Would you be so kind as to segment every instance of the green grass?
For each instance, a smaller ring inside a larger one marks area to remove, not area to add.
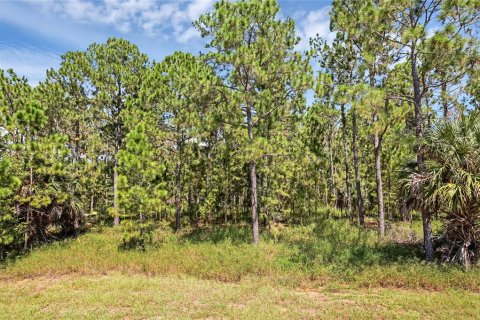
[[[379,318],[446,318],[460,315],[464,318],[475,318],[475,311],[480,309],[480,268],[476,267],[467,272],[457,266],[422,262],[421,245],[407,241],[410,236],[410,227],[400,224],[390,229],[389,240],[378,241],[375,232],[361,230],[342,220],[324,220],[313,226],[273,228],[271,232],[263,232],[261,244],[257,246],[250,245],[251,235],[248,226],[221,226],[196,229],[186,229],[177,235],[166,229],[157,229],[152,242],[145,251],[121,249],[122,233],[112,228],[88,233],[77,238],[51,244],[37,249],[26,256],[4,265],[0,272],[0,319],[4,313],[7,318],[51,318],[55,315],[64,318],[94,317],[109,318],[146,318],[155,316],[189,318],[317,318],[367,318],[377,311]]]
[[[165,277],[149,277],[142,275],[127,276],[115,274],[103,276],[81,276],[41,277],[19,281],[10,280],[2,283],[0,294],[0,317],[8,319],[141,319],[152,318],[181,319],[316,319],[375,319],[476,319],[480,305],[480,294],[467,292],[437,292],[376,289],[349,289],[337,290],[325,288],[310,289],[302,288],[290,288],[267,285],[252,279],[236,283],[197,279],[190,277],[169,276]]]

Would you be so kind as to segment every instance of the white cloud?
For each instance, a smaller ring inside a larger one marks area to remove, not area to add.
[[[211,10],[212,9],[215,2],[214,0],[196,0],[191,2],[188,8],[189,17],[193,20],[197,19],[200,15]]]
[[[318,10],[308,12],[300,11],[294,14],[296,20],[300,21],[297,26],[297,33],[301,38],[301,42],[297,46],[297,50],[305,50],[309,48],[309,42],[310,38],[314,38],[317,34],[328,42],[332,42],[336,34],[330,31],[330,18],[329,14],[331,7],[329,6],[325,6]]]
[[[179,2],[171,2],[164,4],[156,9],[143,15],[144,22],[142,27],[151,34],[155,34],[169,29],[173,30],[173,36],[179,43],[186,43],[195,38],[199,38],[200,34],[192,26],[192,22],[196,20],[200,15],[213,9],[214,0],[193,0],[182,7]]]
[[[191,23],[202,14],[213,8],[213,0],[174,1],[142,0],[44,0],[0,1],[0,22],[5,23],[19,33],[18,37],[7,36],[0,31],[0,69],[12,68],[20,75],[27,77],[30,83],[35,85],[44,80],[47,68],[58,68],[61,58],[55,53],[73,50],[83,50],[93,42],[101,43],[111,36],[120,36],[137,44],[142,52],[147,53],[151,58],[159,60],[176,50],[186,50],[199,51],[204,45],[199,40],[200,36]]]
[[[11,68],[20,76],[25,76],[31,85],[36,86],[41,81],[45,79],[46,70],[52,67],[58,66],[60,62],[60,56],[54,53],[45,51],[43,52],[25,47],[15,47],[4,43],[0,43],[0,68],[5,70]]]
[[[183,43],[187,43],[192,39],[197,37],[198,36],[198,32],[197,31],[194,27],[191,27],[178,34],[176,39],[177,39],[178,42]]]
[[[95,42],[102,41],[108,37],[110,33],[103,29],[88,25],[84,25],[76,23],[71,23],[73,19],[66,20],[55,14],[50,11],[48,15],[45,11],[48,3],[52,7],[55,3],[48,1],[29,2],[13,1],[4,1],[0,0],[0,21],[32,35],[38,36],[50,43],[58,43],[73,48],[83,48],[90,43]],[[8,35],[4,38],[0,29],[0,39],[9,39]]]
[[[155,35],[155,31],[159,25],[165,24],[165,21],[167,21],[179,10],[178,3],[167,3],[162,5],[156,10],[148,11],[143,14],[145,19],[141,27],[145,30],[151,35]]]
[[[42,8],[46,12],[54,13],[81,23],[100,25],[111,26],[121,33],[126,33],[136,30],[142,31],[151,36],[157,36],[165,31],[173,31],[173,37],[179,42],[184,43],[194,38],[199,37],[199,33],[191,27],[191,23],[195,20],[202,14],[212,9],[214,0],[170,1],[165,2],[148,0],[74,0],[64,1],[54,0],[50,1],[39,2]]]

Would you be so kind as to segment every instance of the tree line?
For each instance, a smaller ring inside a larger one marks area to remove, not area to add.
[[[302,53],[295,48],[299,43],[292,18],[279,18],[279,4],[274,0],[231,1],[217,1],[214,10],[201,16],[194,24],[206,43],[207,52],[197,55],[178,51],[159,62],[152,61],[133,44],[120,38],[110,38],[104,43],[91,45],[85,50],[64,53],[59,69],[48,69],[45,80],[34,87],[12,70],[0,72],[0,257],[48,240],[69,236],[93,226],[105,224],[122,225],[126,231],[125,243],[142,244],[159,221],[171,221],[177,231],[187,224],[251,222],[253,243],[259,243],[259,228],[279,221],[294,224],[311,223],[325,207],[363,226],[369,223],[364,217],[375,217],[379,236],[383,238],[389,222],[411,219],[414,211],[422,218],[426,260],[433,260],[435,254],[431,223],[432,217],[445,222],[445,258],[469,265],[479,254],[480,187],[479,44],[480,5],[478,1],[423,0],[379,1],[333,0],[330,16],[335,39],[330,43],[319,37],[310,40],[310,49]],[[313,92],[313,102],[306,99]]]

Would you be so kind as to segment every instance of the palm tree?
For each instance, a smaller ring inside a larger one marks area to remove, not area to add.
[[[441,120],[427,134],[425,138],[425,153],[427,157],[427,169],[425,174],[421,175],[411,164],[406,166],[402,172],[401,185],[404,200],[416,209],[445,214],[445,221],[444,236],[447,244],[444,257],[447,261],[458,261],[468,268],[474,260],[478,260],[480,253],[480,112],[475,111],[467,115],[463,115],[455,121]]]

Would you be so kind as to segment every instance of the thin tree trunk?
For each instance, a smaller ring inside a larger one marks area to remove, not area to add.
[[[114,226],[118,226],[120,223],[119,213],[118,196],[118,164],[117,155],[120,149],[121,139],[120,124],[117,122],[115,125],[115,135],[116,139],[115,143],[114,166],[113,186],[114,190]],[[118,108],[120,108],[120,103],[118,103]]]
[[[181,207],[181,191],[182,187],[181,180],[181,160],[179,159],[178,158],[176,166],[175,187],[175,229],[177,233],[180,229]]]
[[[442,78],[441,91],[441,95],[443,111],[443,115],[444,119],[447,119],[449,115],[448,105],[447,92],[447,84],[444,78],[445,78],[445,76],[443,72],[441,74]]]
[[[259,241],[259,233],[258,216],[257,207],[258,203],[257,192],[257,182],[256,165],[255,161],[251,158],[249,165],[250,174],[251,190],[251,199],[252,221],[253,243],[258,245]],[[253,142],[252,114],[251,106],[249,105],[247,108],[247,122],[248,136],[250,141]]]
[[[192,203],[192,192],[191,183],[188,189],[187,204],[187,212],[190,219],[192,218],[192,210],[193,212]]]
[[[405,202],[403,202],[402,205],[401,209],[402,219],[403,222],[407,222],[407,207]]]
[[[424,160],[422,140],[423,140],[423,118],[421,106],[421,102],[420,81],[417,68],[417,54],[414,44],[411,49],[410,60],[411,58],[411,71],[414,95],[415,119],[417,144],[416,149],[418,170],[420,175],[424,175],[426,171]],[[422,217],[423,231],[426,260],[431,261],[434,257],[431,222],[430,214],[427,210],[423,209],[421,211]]]
[[[234,214],[235,214],[232,208],[235,195],[234,196],[233,192],[230,192],[229,195],[228,211],[230,218],[231,222],[234,223]]]
[[[79,232],[80,228],[80,217],[78,212],[75,212],[72,208],[71,211],[74,215],[74,230],[75,236],[77,236]]]
[[[118,226],[120,223],[119,215],[118,198],[118,177],[117,160],[115,160],[113,178],[114,199],[113,203],[114,207],[114,226]]]
[[[330,176],[330,189],[331,199],[330,204],[336,207],[336,196],[335,177],[335,173],[333,159],[332,137],[330,132],[329,137],[329,156]]]
[[[93,213],[94,209],[94,191],[93,191],[94,189],[92,188],[92,194],[90,198],[90,213]]]
[[[259,228],[258,223],[257,200],[257,190],[256,165],[254,161],[251,161],[250,166],[251,189],[252,195],[251,194],[252,200],[251,198],[252,212],[252,225],[253,237],[253,241],[254,245],[259,243]]]
[[[26,228],[24,234],[24,251],[28,250],[28,245],[31,232],[32,209],[31,204],[31,199],[28,204],[26,222]],[[31,155],[29,155],[30,170],[29,171],[29,185],[28,194],[30,199],[33,193],[33,169],[32,165],[33,161]]]
[[[225,189],[224,197],[223,201],[224,201],[223,205],[224,215],[224,223],[227,224],[228,220],[228,215],[227,217],[228,209],[229,190],[229,183],[228,172],[224,164],[224,170],[226,178],[227,184],[226,188]]]
[[[27,211],[26,224],[26,226],[24,234],[24,249],[25,251],[28,250],[28,245],[30,233],[30,226],[31,208],[29,204]]]
[[[318,178],[316,178],[315,181],[315,189],[314,202],[314,206],[315,214],[319,213],[318,212],[318,210],[319,194],[320,194]]]
[[[309,190],[311,190],[311,188],[308,188],[306,192],[307,202],[307,213],[309,222],[310,222],[311,212],[311,205],[310,194]]]
[[[375,162],[376,184],[377,189],[378,211],[378,228],[379,236],[383,237],[385,233],[385,215],[384,210],[383,187],[382,179],[381,156],[381,138],[377,132],[374,132],[374,152]]]
[[[117,155],[121,148],[122,138],[122,123],[120,117],[120,113],[122,108],[121,91],[122,86],[120,80],[117,79],[117,85],[118,89],[116,106],[117,110],[117,116],[114,127],[115,133],[115,143],[114,166],[114,175],[113,179],[114,189],[114,226],[118,226],[120,223],[119,213],[118,196],[118,164]]]
[[[342,129],[343,133],[342,132],[342,137],[344,149],[344,153],[345,173],[345,183],[346,197],[345,197],[348,210],[348,215],[351,215],[351,211],[352,207],[351,202],[350,177],[349,171],[348,150],[347,145],[346,126],[347,118],[346,120],[345,109],[345,105],[342,104],[341,107]]]
[[[394,220],[393,216],[393,212],[391,202],[391,170],[390,159],[389,161],[389,165],[387,173],[388,173],[387,178],[388,197],[387,202],[388,200],[387,209],[387,215],[390,221],[393,222]]]
[[[356,112],[354,108],[352,111],[352,133],[353,151],[354,161],[355,181],[357,200],[357,206],[359,222],[360,226],[364,226],[365,222],[364,221],[363,200],[362,196],[361,187],[359,167],[358,151],[357,138]]]
[[[375,166],[376,186],[377,197],[378,215],[378,232],[380,237],[383,237],[385,233],[385,214],[384,210],[383,187],[382,176],[381,153],[381,140],[383,136],[379,136],[378,130],[375,130],[374,137],[374,162]],[[370,87],[373,88],[375,87],[375,68],[371,66],[370,71]],[[374,114],[373,119],[373,123],[377,122],[378,118],[377,114]],[[388,106],[388,100],[385,100],[385,108],[389,107]]]

